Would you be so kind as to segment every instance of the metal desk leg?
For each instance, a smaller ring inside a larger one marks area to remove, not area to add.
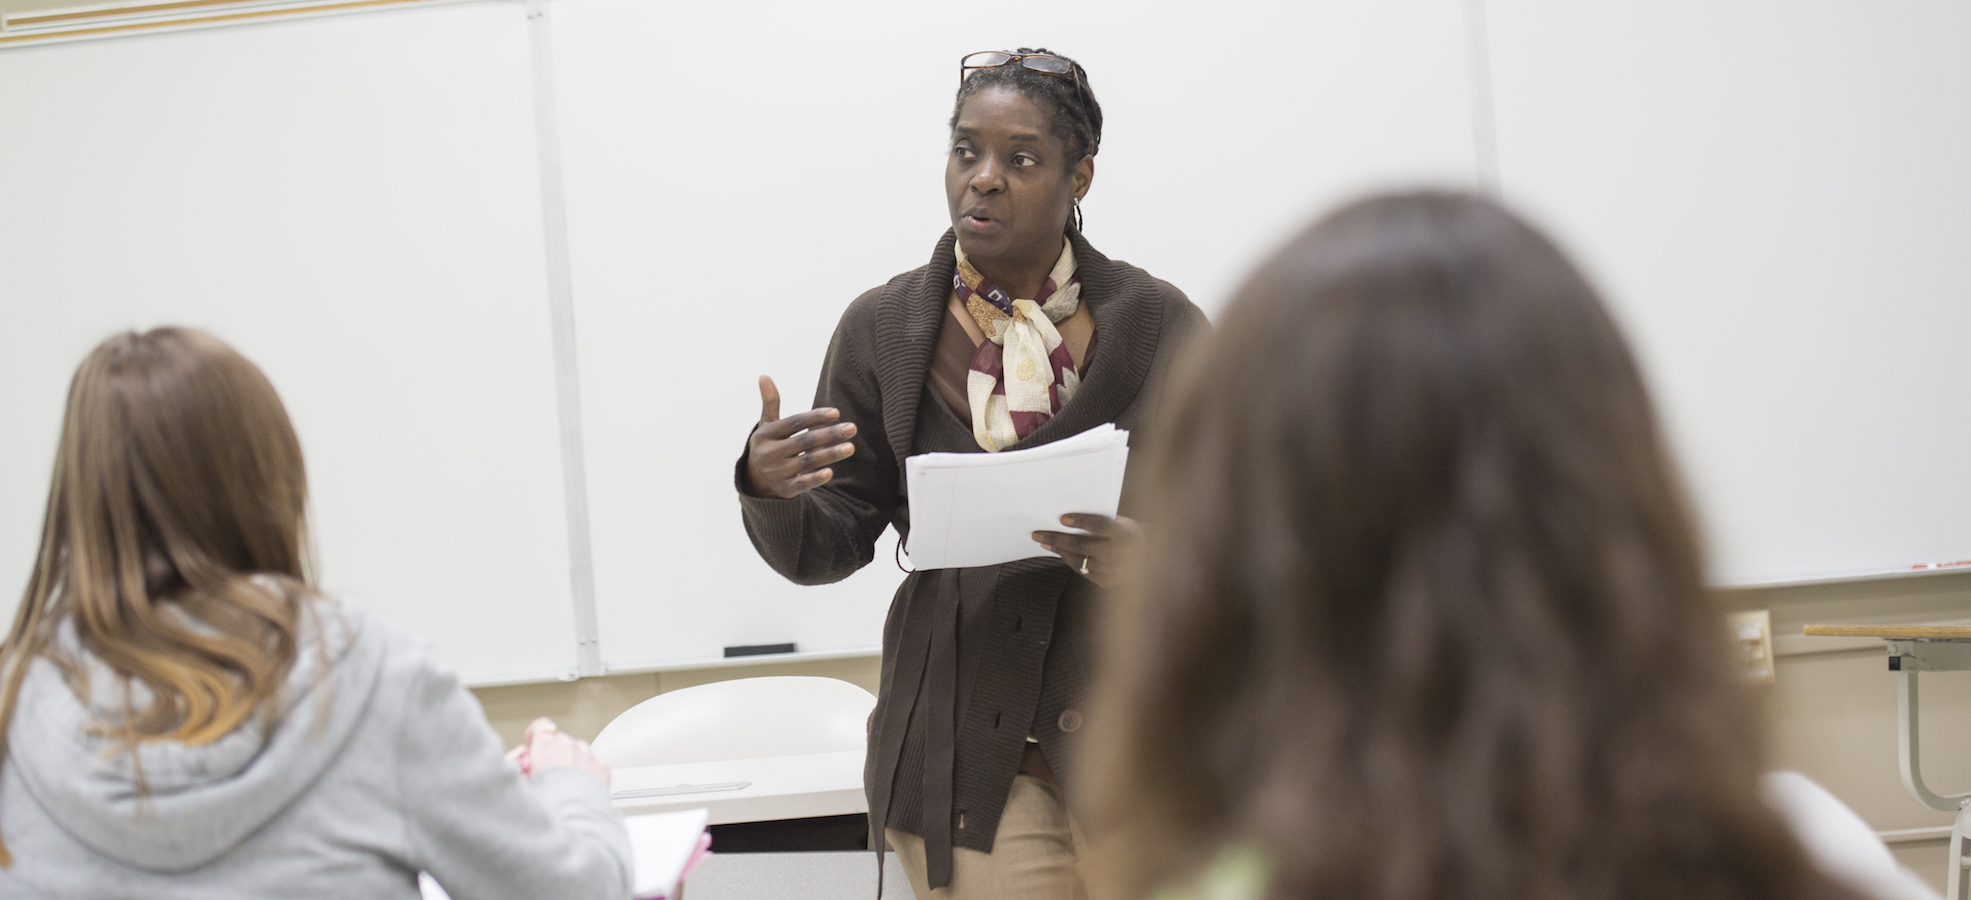
[[[1964,841],[1971,824],[1971,795],[1940,795],[1930,790],[1922,779],[1920,769],[1920,751],[1918,670],[1925,667],[1913,657],[1897,654],[1897,646],[1891,644],[1891,662],[1898,676],[1899,748],[1901,775],[1905,787],[1917,801],[1931,808],[1957,812],[1950,838],[1946,896],[1949,900],[1966,900],[1965,853]]]
[[[1971,820],[1971,806],[1959,811],[1953,825],[1949,847],[1949,852],[1951,863],[1947,877],[1947,896],[1953,900],[1964,900],[1967,883],[1965,876],[1966,862],[1964,843],[1967,833],[1967,820]]]

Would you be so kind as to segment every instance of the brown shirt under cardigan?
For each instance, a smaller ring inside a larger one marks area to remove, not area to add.
[[[990,853],[997,823],[1029,735],[1035,736],[1069,798],[1075,781],[1069,735],[1082,725],[1081,705],[1092,656],[1090,622],[1098,590],[1057,558],[1040,558],[988,567],[914,572],[899,587],[886,622],[879,703],[871,719],[866,785],[877,840],[884,824],[925,837],[932,887],[948,884],[952,845]],[[777,572],[802,585],[837,582],[873,560],[875,542],[889,526],[907,537],[909,525],[903,459],[924,452],[980,452],[969,427],[938,395],[928,377],[942,324],[955,260],[954,235],[945,233],[927,266],[905,273],[851,302],[828,347],[813,406],[836,408],[858,427],[855,455],[835,465],[831,483],[790,500],[740,497],[743,521],[756,550]],[[1070,231],[1083,283],[1082,297],[1102,338],[1091,349],[1087,379],[1064,409],[1014,448],[1041,445],[1110,422],[1131,432],[1136,447],[1151,433],[1152,401],[1183,341],[1206,328],[1206,319],[1181,291],[1128,264],[1109,260]],[[1141,485],[1136,455],[1126,476],[1121,513],[1132,514]]]

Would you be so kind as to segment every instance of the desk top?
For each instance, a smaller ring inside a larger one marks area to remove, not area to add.
[[[1961,626],[1920,625],[1906,626],[1864,625],[1810,625],[1804,626],[1803,633],[1810,636],[1874,637],[1897,640],[1921,639],[1942,640],[1971,640],[1971,627]]]
[[[749,786],[735,790],[716,790],[647,797],[616,797],[613,802],[624,815],[702,808],[710,812],[709,825],[854,814],[868,811],[863,785],[864,750],[853,750],[828,753],[615,769],[611,786],[612,794],[685,785],[718,785],[749,781]]]

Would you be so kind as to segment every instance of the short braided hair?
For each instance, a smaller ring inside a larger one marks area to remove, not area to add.
[[[1015,91],[1050,110],[1051,131],[1066,144],[1069,166],[1099,152],[1103,117],[1085,72],[1078,62],[1044,48],[1021,48],[1012,52],[1019,55],[1042,54],[1059,57],[1071,63],[1074,71],[1068,78],[1032,70],[1019,63],[1009,63],[998,67],[975,70],[966,78],[957,92],[950,127],[955,128],[965,102],[982,90],[992,87],[1002,87]]]

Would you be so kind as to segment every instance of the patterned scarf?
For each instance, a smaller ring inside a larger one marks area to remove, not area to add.
[[[1081,381],[1055,324],[1078,311],[1081,284],[1071,246],[1067,242],[1050,275],[1033,299],[1018,299],[986,280],[969,262],[961,247],[955,247],[958,256],[952,283],[958,299],[989,339],[979,345],[970,365],[968,392],[976,441],[987,452],[997,452],[1032,433],[1070,401]]]

